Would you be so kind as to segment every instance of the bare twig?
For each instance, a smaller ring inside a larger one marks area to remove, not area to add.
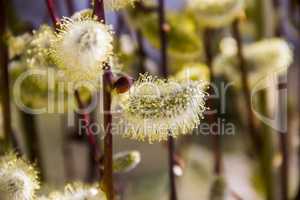
[[[46,0],[48,11],[49,13],[54,26],[56,27],[59,24],[60,20],[56,11],[54,0]]]
[[[111,93],[113,79],[113,75],[111,69],[109,65],[104,66],[103,83],[103,101],[104,123],[104,128],[105,132],[104,143],[104,163],[103,186],[106,196],[108,200],[114,200],[115,196],[114,193],[113,170],[113,137],[111,127],[112,122],[111,107],[111,102],[112,98]],[[93,14],[99,18],[97,19],[105,23],[105,14],[103,0],[95,0],[94,11],[93,9]]]
[[[214,132],[210,133],[213,140],[214,160],[214,172],[217,176],[222,174],[222,162],[221,137],[218,133],[216,129],[212,131]],[[213,55],[212,52],[212,30],[211,30],[207,28],[204,32],[204,42],[206,58],[206,63],[209,69],[210,73],[210,78],[212,83],[214,82],[215,78],[214,72],[212,68]],[[216,122],[217,120],[217,115],[216,113],[212,113],[206,116],[210,125]],[[207,101],[208,107],[211,109],[216,107],[215,102],[210,97]],[[213,92],[213,87],[210,87],[208,92],[211,96]]]
[[[251,94],[249,85],[248,74],[245,67],[245,61],[243,53],[243,48],[241,35],[239,29],[239,20],[235,20],[233,24],[233,35],[237,42],[238,50],[238,54],[237,54],[239,62],[239,66],[241,75],[243,91],[244,92],[246,109],[247,114],[248,122],[249,133],[251,137],[253,146],[258,154],[261,152],[262,143],[261,138],[261,137],[258,132],[258,128],[256,122],[255,124],[254,113],[252,112],[251,101]]]
[[[5,41],[5,37],[7,25],[7,12],[6,7],[5,0],[0,0],[0,10],[1,8],[0,15],[0,47],[0,58],[1,66],[0,64],[1,71],[1,75],[2,97],[3,95],[2,102],[2,108],[3,122],[4,134],[6,143],[9,147],[12,143],[12,138],[11,133],[12,135],[11,118],[10,97],[9,80],[8,61],[9,63],[8,47]]]
[[[146,54],[144,46],[143,36],[141,30],[137,30],[137,36],[138,50],[139,66],[139,73],[144,73],[146,72],[145,67]]]
[[[103,7],[104,2],[103,1],[105,0],[94,0],[94,2],[93,15],[98,17],[99,20],[105,23],[105,16],[104,5]]]
[[[103,184],[107,197],[108,200],[114,200],[114,195],[113,174],[113,139],[111,127],[112,120],[111,109],[111,91],[112,85],[111,87],[112,79],[112,73],[109,66],[105,69],[103,76],[103,98],[104,120],[104,127],[105,131],[104,146],[104,169]]]
[[[158,0],[159,5],[158,9],[159,17],[159,30],[160,36],[161,52],[161,73],[165,79],[168,77],[168,69],[167,50],[168,46],[167,35],[167,25],[165,11],[165,1],[163,0]],[[175,162],[174,158],[175,152],[175,147],[174,140],[170,132],[168,139],[168,143],[169,163],[169,169],[170,189],[170,200],[177,200],[177,196],[175,178],[174,170]]]
[[[251,99],[251,94],[248,77],[248,73],[246,69],[246,63],[243,52],[243,46],[241,34],[239,28],[239,19],[234,21],[232,28],[232,32],[235,39],[237,43],[238,50],[237,55],[239,63],[238,66],[240,70],[242,85],[243,90],[247,115],[248,129],[253,148],[255,152],[255,156],[259,161],[260,172],[263,177],[263,181],[265,182],[266,194],[266,199],[270,200],[274,199],[273,179],[272,174],[272,169],[271,156],[269,151],[271,147],[270,140],[267,132],[262,132],[259,125],[255,119],[254,114],[252,110]]]

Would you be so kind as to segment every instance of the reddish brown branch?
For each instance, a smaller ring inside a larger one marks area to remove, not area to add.
[[[166,27],[167,23],[166,21],[165,6],[165,1],[163,0],[158,0],[159,5],[158,9],[159,19],[159,30],[160,36],[161,52],[161,73],[165,79],[166,78],[168,77],[168,69],[167,50],[168,46],[167,33]],[[169,132],[168,143],[169,169],[170,189],[170,200],[177,200],[177,195],[175,178],[174,169],[175,164],[176,164],[174,159],[175,151],[175,147],[174,140],[170,133]]]
[[[280,134],[279,132],[280,137],[279,139],[281,152],[283,160],[282,159],[282,164],[280,168],[281,190],[281,200],[288,200],[289,179],[289,169],[288,171],[289,166],[289,162],[288,139],[288,134],[286,133],[281,132]]]
[[[6,43],[5,42],[5,37],[7,25],[7,13],[5,2],[5,0],[0,0],[0,9],[1,7],[0,16],[0,48],[0,61],[1,75],[2,97],[2,106],[3,124],[5,140],[7,141],[7,144],[11,144],[12,140],[12,135],[11,137],[12,132],[11,121],[11,117],[10,96],[9,78],[8,61],[9,63],[8,47]]]
[[[94,2],[93,15],[98,17],[98,19],[104,23],[105,23],[106,19],[105,21],[105,16],[104,5],[103,7],[104,3],[104,0],[94,0]]]
[[[106,194],[108,200],[114,200],[114,196],[113,175],[113,137],[111,127],[112,122],[111,107],[111,101],[112,97],[111,96],[112,82],[113,76],[109,66],[107,67],[104,72],[103,77],[103,99],[104,121],[104,128],[105,132],[104,145],[104,169],[103,182],[104,190]]]
[[[253,146],[254,147],[257,154],[259,156],[262,150],[262,141],[258,131],[258,127],[255,121],[254,114],[252,110],[251,101],[251,94],[248,77],[248,74],[246,70],[246,65],[243,53],[243,48],[241,35],[239,29],[239,20],[236,20],[233,24],[232,30],[233,34],[234,37],[237,42],[238,52],[237,54],[239,63],[239,69],[240,69],[242,85],[243,89],[246,108],[248,122],[249,134],[250,134]]]
[[[287,104],[286,99],[286,95],[285,91],[287,91],[287,85],[284,83],[279,83],[278,86],[278,112],[280,113],[279,118],[279,123],[278,121],[280,131],[278,132],[279,136],[279,143],[282,156],[282,163],[280,169],[280,175],[281,185],[280,183],[281,189],[281,200],[288,200],[289,198],[289,145],[289,131],[284,129],[288,128],[287,124],[284,123],[286,123],[286,119],[284,119],[285,115],[284,116],[285,111],[285,107]],[[282,82],[282,77],[278,77],[279,82]]]
[[[54,0],[46,0],[48,10],[52,21],[55,27],[56,26],[59,24],[60,20],[56,11]]]
[[[158,12],[159,14],[159,31],[160,35],[161,53],[161,73],[165,79],[166,78],[168,77],[168,72],[167,53],[168,42],[167,37],[167,32],[166,27],[167,25],[165,11],[165,4],[164,0],[158,0],[159,2]]]
[[[110,66],[106,65],[104,68],[103,81],[103,101],[104,123],[104,131],[105,135],[104,140],[104,161],[103,182],[103,186],[106,196],[108,200],[114,200],[115,196],[114,197],[114,192],[113,169],[113,137],[111,127],[112,122],[111,107],[111,102],[112,98],[111,93],[113,82],[113,75]],[[103,0],[95,0],[93,14],[97,16],[99,21],[105,23],[105,14]]]
[[[137,36],[138,50],[139,66],[139,73],[144,73],[146,72],[145,68],[146,54],[144,45],[143,36],[141,30],[137,30]]]
[[[214,132],[210,133],[213,141],[214,161],[214,172],[217,176],[222,174],[222,156],[221,137],[216,129],[212,131]],[[204,42],[206,58],[206,63],[209,69],[210,73],[210,77],[211,83],[214,83],[215,77],[214,72],[212,68],[213,55],[212,50],[212,32],[209,28],[204,31]],[[208,123],[211,125],[217,121],[217,115],[216,113],[212,113],[208,115],[207,114]],[[216,108],[215,101],[214,103],[213,99],[209,98],[207,101],[207,106],[210,108]],[[213,92],[213,87],[210,87],[208,92],[210,96]]]

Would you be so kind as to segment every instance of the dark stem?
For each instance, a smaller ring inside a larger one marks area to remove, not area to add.
[[[289,179],[289,169],[288,171],[289,166],[288,139],[288,134],[283,132],[281,132],[280,134],[279,132],[280,138],[280,147],[283,160],[280,168],[281,190],[281,200],[288,200]]]
[[[289,185],[289,132],[287,129],[284,133],[284,119],[279,118],[279,121],[280,129],[283,130],[278,132],[279,136],[279,141],[280,149],[282,156],[282,163],[280,167],[280,177],[281,195],[281,199],[284,200],[288,200],[289,194],[288,195]],[[281,81],[282,77],[277,78],[279,82],[278,91],[278,107],[280,115],[278,116],[282,117],[283,113],[285,113],[285,110],[281,110],[287,105],[287,102],[285,102],[285,95],[288,95],[286,94],[281,95],[281,91],[287,91],[287,84]],[[285,1],[279,0],[273,0],[273,4],[278,13],[282,12],[283,9],[285,11],[284,12],[288,13],[289,7],[289,3]],[[277,23],[276,28],[276,36],[279,37],[284,36],[284,25],[286,18],[285,20],[284,14],[281,13],[281,14]],[[300,193],[299,195],[296,199],[296,200],[300,199]]]
[[[298,88],[300,88],[300,61],[299,59],[299,58],[295,60],[297,60],[298,80]],[[295,200],[299,200],[300,198],[300,176],[299,174],[298,185],[298,190],[295,198],[293,199]],[[298,92],[298,118],[300,118],[300,98],[299,89]],[[300,171],[300,147],[298,147],[298,171]],[[298,123],[298,136],[300,139],[300,123]],[[299,47],[297,51],[299,54],[299,49],[300,51]],[[300,39],[298,42],[300,43]]]
[[[278,93],[278,112],[280,113],[279,118],[279,127],[281,131],[278,132],[279,136],[279,138],[280,148],[283,160],[280,168],[281,190],[281,200],[288,200],[289,194],[288,196],[289,184],[289,132],[288,130],[284,130],[289,126],[285,125],[285,118],[284,120],[285,107],[287,104],[285,97],[286,97],[287,93],[284,92],[287,91],[287,84],[283,83],[281,83],[281,78],[283,77],[279,77],[278,80],[279,80]]]
[[[296,58],[297,63],[296,64],[298,72],[298,85],[297,89],[300,88],[300,59],[298,58]],[[299,200],[300,198],[300,176],[299,174],[298,185],[298,190],[295,198],[293,199],[295,200]],[[300,118],[300,97],[299,90],[297,91],[298,93],[298,118]],[[300,147],[298,147],[298,171],[300,171]],[[298,123],[298,136],[300,139],[300,123]],[[296,51],[297,54],[294,55],[299,55],[300,49],[298,45],[298,48],[297,47]],[[299,46],[300,44],[300,37],[298,40]]]
[[[4,135],[5,139],[4,140],[8,148],[12,143],[12,138],[11,133],[12,135],[11,118],[10,97],[9,77],[8,62],[9,62],[8,47],[5,40],[5,37],[7,25],[7,20],[5,0],[0,0],[0,10],[1,8],[0,15],[0,38],[0,58],[1,66],[0,64],[1,71],[2,101],[2,109],[3,121]]]
[[[104,0],[94,0],[94,2],[93,15],[98,17],[98,19],[104,23],[105,23],[105,15],[104,6],[103,6],[104,4]]]
[[[248,122],[249,133],[252,141],[253,146],[258,156],[261,151],[262,143],[260,136],[258,132],[258,128],[255,122],[254,113],[253,115],[251,104],[251,95],[249,83],[247,69],[246,71],[245,61],[243,53],[243,49],[242,40],[239,28],[239,21],[235,20],[232,28],[233,36],[235,39],[237,43],[238,50],[237,54],[239,63],[239,68],[241,75],[242,86],[244,94],[245,100],[246,110],[247,114]]]
[[[268,147],[270,140],[263,140],[264,137],[268,137],[266,132],[261,132],[265,135],[260,135],[260,128],[255,120],[253,110],[252,112],[251,98],[251,94],[248,77],[248,73],[246,67],[246,63],[243,52],[243,46],[241,34],[239,28],[239,21],[238,19],[233,22],[232,29],[233,36],[237,43],[238,50],[237,55],[239,63],[238,66],[240,71],[241,77],[242,87],[244,94],[246,110],[247,113],[248,131],[256,157],[259,161],[260,172],[264,182],[266,190],[266,199],[270,200],[274,199],[274,195],[272,181],[269,181],[272,179],[272,175],[270,175],[270,163],[267,162],[267,160],[270,155],[267,151],[269,147]]]
[[[218,130],[212,130],[214,131],[210,134],[213,140],[214,160],[214,173],[219,176],[222,174],[222,154],[221,137],[218,133]],[[208,29],[207,28],[204,32],[204,42],[206,58],[206,63],[209,69],[210,73],[211,84],[212,83],[214,83],[215,79],[214,70],[213,72],[212,65],[213,58],[212,47],[212,34],[213,34],[212,30]],[[216,113],[212,113],[206,116],[210,125],[216,122],[217,120],[217,115]],[[210,109],[216,108],[216,104],[210,97],[207,101],[207,104]],[[208,91],[209,95],[213,95],[213,87],[210,87]]]
[[[112,73],[110,69],[110,67],[107,67],[104,72],[103,77],[103,100],[104,122],[104,128],[105,132],[104,143],[104,169],[103,182],[104,190],[106,194],[108,200],[114,200],[114,196],[113,175],[113,139],[111,127],[112,122],[111,107],[111,93]]]
[[[168,45],[167,36],[167,32],[166,28],[167,26],[165,10],[165,1],[163,0],[158,0],[159,2],[159,6],[158,10],[159,16],[159,31],[160,35],[161,53],[161,74],[162,74],[164,78],[168,78],[168,71],[167,52]]]
[[[115,200],[114,193],[113,168],[113,138],[111,126],[112,122],[111,105],[112,98],[111,91],[112,87],[113,77],[110,66],[106,65],[104,68],[104,72],[102,81],[103,81],[103,101],[104,123],[104,131],[105,135],[104,140],[104,163],[103,182],[103,186],[106,196],[108,200]],[[99,18],[97,19],[105,23],[105,14],[103,0],[95,0],[95,2],[93,14]]]
[[[67,10],[69,15],[71,16],[74,12],[75,11],[74,0],[65,0],[66,2]]]
[[[175,178],[176,178],[174,173],[175,159],[174,161],[175,151],[175,143],[173,137],[170,135],[168,138],[168,159],[169,165],[168,163],[169,170],[170,188],[170,200],[177,200],[176,182]]]
[[[165,9],[165,1],[163,0],[158,0],[159,5],[158,9],[159,19],[159,31],[160,35],[161,53],[161,73],[165,79],[166,78],[168,77],[168,72],[167,51],[168,46],[167,35],[167,31],[166,26],[167,28]],[[175,156],[175,147],[174,140],[170,133],[169,132],[168,143],[169,164],[169,169],[170,189],[170,200],[177,200],[177,195],[175,179],[175,175],[173,170],[175,165],[174,154]]]
[[[60,20],[56,11],[54,0],[46,0],[48,10],[52,21],[54,26],[56,27],[59,24]]]
[[[137,30],[137,36],[138,50],[139,66],[139,73],[144,73],[146,72],[145,67],[146,54],[144,46],[143,36],[141,30]]]

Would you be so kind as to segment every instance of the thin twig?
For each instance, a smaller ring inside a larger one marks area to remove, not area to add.
[[[243,53],[243,49],[242,40],[239,28],[239,20],[235,20],[232,27],[233,35],[235,39],[237,42],[238,52],[237,54],[239,63],[239,67],[241,75],[242,85],[245,98],[245,102],[248,121],[249,134],[250,134],[252,141],[253,146],[255,150],[258,155],[261,153],[262,143],[261,138],[258,132],[258,128],[256,123],[255,122],[254,113],[252,112],[251,101],[251,95],[248,77],[248,74],[245,67],[245,61]]]
[[[282,131],[278,131],[279,137],[279,147],[281,152],[282,158],[282,162],[280,168],[280,184],[281,200],[288,200],[289,180],[289,131],[283,131],[285,127],[284,126],[284,119],[280,118],[278,123],[279,123],[280,128],[278,128]],[[278,89],[278,112],[281,114],[278,116],[282,117],[282,116],[285,111],[281,109],[288,103],[286,102],[285,102],[284,98],[280,92],[280,91],[284,89],[285,91],[287,88],[287,84],[280,83],[283,81],[281,81],[282,77],[278,77],[279,84]],[[283,28],[284,18],[281,16],[278,21],[278,23],[276,27],[276,36],[280,37],[284,34]],[[280,9],[284,9],[281,7],[288,7],[287,5],[283,5],[284,2],[278,0],[276,5],[274,1],[274,5],[275,7],[280,13]]]
[[[99,20],[100,21],[101,21],[105,23],[105,16],[104,5],[103,7],[104,2],[103,1],[105,0],[94,0],[93,16],[97,16]]]
[[[286,132],[281,132],[279,133],[280,137],[279,139],[281,152],[283,160],[280,168],[281,186],[281,200],[288,200],[289,179],[289,162],[288,137],[288,133]]]
[[[168,70],[167,51],[168,46],[167,35],[167,29],[166,31],[168,24],[167,26],[165,11],[165,1],[163,0],[158,0],[159,2],[159,6],[158,10],[159,16],[159,31],[160,35],[161,53],[161,73],[165,79],[166,78],[168,77]]]
[[[167,32],[166,27],[167,27],[165,11],[165,1],[163,0],[158,0],[159,5],[158,9],[159,17],[159,31],[160,35],[161,53],[161,73],[165,79],[166,78],[168,77],[168,68],[167,51],[168,45],[167,36]],[[177,194],[176,187],[174,170],[175,162],[174,158],[175,152],[175,147],[174,140],[170,132],[168,139],[168,143],[169,163],[169,169],[170,189],[170,200],[177,200]]]
[[[298,113],[300,114],[300,95],[299,92],[300,92],[298,88],[300,88],[300,61],[299,63],[300,59],[298,58],[296,59],[297,61],[296,65],[298,69],[297,68],[298,72],[298,83],[297,87],[298,91]],[[294,199],[295,200],[299,200],[300,198],[300,176],[299,174],[298,181],[298,188],[296,196]],[[298,147],[298,171],[300,171],[300,147]],[[298,121],[298,136],[300,139],[300,124]],[[298,118],[300,118],[300,115],[299,115],[298,114]],[[299,41],[298,40],[300,46],[300,39]],[[297,52],[299,53],[299,49],[300,50],[299,48]]]
[[[103,70],[105,70],[103,76],[103,101],[104,123],[105,136],[104,141],[104,171],[103,180],[104,188],[108,200],[114,200],[114,195],[113,174],[113,139],[111,123],[112,124],[111,106],[111,102],[112,98],[111,95],[111,91],[112,73],[109,66],[108,67]]]
[[[248,73],[246,67],[246,63],[243,52],[243,46],[241,34],[239,28],[239,18],[233,22],[232,29],[233,36],[237,43],[238,50],[237,55],[239,63],[238,66],[240,70],[242,85],[243,90],[247,115],[248,129],[253,148],[254,149],[256,158],[259,160],[260,166],[260,172],[264,179],[266,191],[266,199],[271,200],[274,198],[274,194],[272,180],[271,169],[272,171],[271,163],[266,163],[266,156],[270,158],[270,154],[266,151],[268,147],[269,140],[263,141],[263,134],[267,134],[261,131],[259,125],[255,120],[253,111],[252,110],[251,98],[251,94],[248,77]]]
[[[0,0],[0,9],[1,7],[0,16],[0,48],[0,60],[1,64],[0,66],[1,70],[1,74],[2,98],[2,107],[3,123],[4,133],[6,145],[10,146],[12,141],[12,138],[11,133],[12,135],[11,118],[10,97],[9,76],[8,66],[9,58],[8,51],[8,47],[5,41],[5,37],[7,25],[7,13],[5,2],[5,0]]]
[[[112,85],[113,74],[112,74],[110,66],[106,65],[104,68],[103,81],[103,101],[104,123],[104,128],[105,132],[104,143],[104,163],[103,186],[106,196],[108,200],[114,200],[115,197],[114,192],[113,169],[113,139],[112,130],[111,123],[112,125],[111,105],[112,97],[111,93]],[[93,14],[99,18],[97,19],[105,23],[105,14],[103,0],[95,0]]]
[[[146,54],[144,45],[143,36],[141,30],[137,30],[137,38],[138,50],[139,66],[139,73],[144,73],[146,72],[145,67]]]
[[[221,137],[217,131],[218,130],[212,130],[214,131],[210,134],[213,140],[214,160],[214,173],[218,176],[222,174],[222,162]],[[209,69],[210,73],[211,84],[212,83],[214,83],[215,77],[214,72],[212,68],[213,55],[212,52],[212,30],[208,29],[207,28],[204,32],[204,42],[206,58],[206,63]],[[217,117],[216,113],[212,113],[206,116],[210,125],[211,125],[217,121]],[[207,101],[208,107],[211,108],[209,109],[216,108],[215,101],[214,103],[213,99],[209,98]],[[211,96],[213,92],[213,87],[210,87],[208,92]]]
[[[56,11],[54,0],[46,0],[48,11],[49,13],[54,26],[56,27],[59,24],[60,20]]]

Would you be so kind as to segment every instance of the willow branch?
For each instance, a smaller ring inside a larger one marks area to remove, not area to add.
[[[213,130],[212,134],[211,132],[210,134],[212,138],[213,142],[214,160],[214,173],[218,176],[222,174],[222,159],[221,141],[221,137],[218,133],[217,130]],[[215,77],[214,72],[212,68],[213,55],[212,50],[212,32],[209,28],[204,31],[204,42],[206,58],[206,63],[209,69],[210,73],[210,77],[211,83],[214,83]],[[211,125],[217,121],[217,114],[215,113],[210,113],[212,114],[207,115],[208,123]],[[214,103],[213,99],[209,98],[207,102],[209,108],[216,108],[215,101]],[[210,96],[213,92],[213,87],[210,87],[208,92]]]
[[[165,10],[165,1],[163,0],[158,0],[159,5],[158,9],[159,19],[159,31],[160,35],[161,53],[161,73],[165,79],[166,78],[168,77],[167,47],[168,49],[167,30],[167,26]],[[169,169],[170,189],[170,200],[177,200],[177,195],[175,179],[174,168],[175,164],[176,164],[174,159],[175,153],[175,147],[174,140],[170,133],[168,137],[168,143],[169,163]]]
[[[58,14],[57,14],[55,5],[54,0],[46,0],[48,11],[49,13],[54,26],[57,26],[60,22],[60,18],[58,16]]]
[[[109,66],[104,70],[103,79],[103,98],[104,120],[104,127],[105,131],[104,146],[104,172],[103,176],[104,190],[106,194],[108,200],[114,200],[114,196],[113,175],[113,139],[112,130],[111,123],[112,125],[111,104],[112,97],[111,95],[111,91],[112,85],[111,87],[112,79],[112,73]]]
[[[143,36],[141,30],[137,30],[137,38],[138,50],[139,66],[139,73],[144,73],[146,72],[145,67],[146,54],[144,45]]]
[[[253,146],[255,149],[258,155],[261,151],[262,143],[261,138],[258,132],[258,128],[255,122],[254,114],[252,110],[251,103],[251,95],[248,77],[248,74],[245,67],[245,59],[243,53],[243,48],[241,35],[239,29],[239,22],[237,19],[233,24],[233,35],[236,41],[237,41],[238,53],[237,53],[239,64],[239,68],[241,75],[242,84],[244,95],[245,100],[248,123],[249,133],[251,137]]]
[[[112,123],[111,106],[112,97],[111,92],[113,79],[113,75],[111,69],[109,65],[105,65],[104,72],[102,77],[103,83],[103,101],[104,123],[104,129],[105,133],[104,142],[104,161],[103,182],[103,186],[106,196],[108,200],[114,200],[115,196],[114,196],[113,173],[113,143],[112,126],[111,128]],[[93,15],[97,16],[99,21],[105,23],[105,17],[104,4],[103,0],[95,0],[94,4]]]
[[[6,145],[10,146],[12,143],[12,138],[11,133],[12,135],[11,118],[10,96],[9,78],[8,63],[9,62],[8,47],[5,41],[5,37],[7,25],[7,14],[5,2],[4,0],[0,0],[0,6],[1,10],[0,15],[0,47],[0,58],[1,66],[0,64],[1,75],[2,97],[3,95],[2,102],[2,108],[3,122],[4,134]]]
[[[105,16],[104,5],[103,7],[104,3],[104,0],[94,0],[93,16],[97,16],[99,20],[103,22],[104,24],[105,22]]]

